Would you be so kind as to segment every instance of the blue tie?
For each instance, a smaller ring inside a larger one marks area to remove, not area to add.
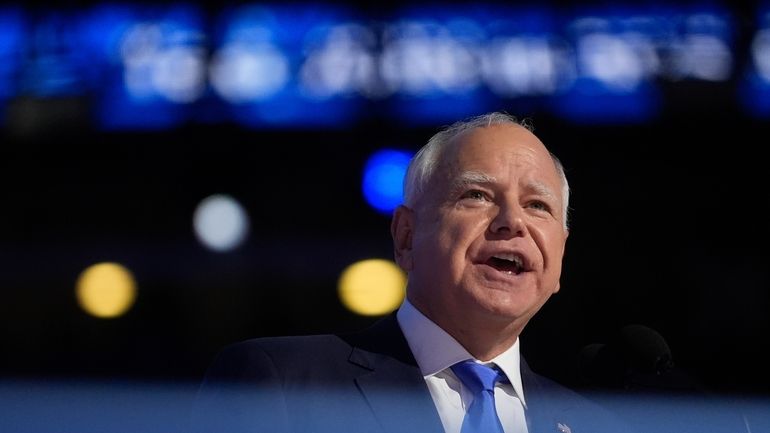
[[[466,360],[451,367],[455,374],[472,393],[474,397],[472,402],[466,413],[462,424],[461,433],[505,433],[497,415],[494,397],[494,387],[497,382],[507,381],[506,377],[496,369],[477,363],[472,360]]]

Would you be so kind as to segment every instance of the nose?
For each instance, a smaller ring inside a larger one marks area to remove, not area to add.
[[[517,205],[507,205],[498,207],[498,212],[493,218],[488,228],[492,234],[510,237],[522,237],[527,235],[527,227],[524,218],[523,210]]]

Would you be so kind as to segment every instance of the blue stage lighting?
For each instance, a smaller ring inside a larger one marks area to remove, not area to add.
[[[17,73],[23,57],[22,48],[25,42],[25,38],[24,17],[21,9],[17,7],[15,8],[0,8],[0,101],[14,96],[17,90],[13,78]]]
[[[412,154],[404,151],[388,149],[383,149],[372,154],[365,165],[363,180],[363,191],[366,201],[374,208],[381,213],[388,214],[401,204],[403,196],[403,180]]]
[[[651,120],[662,110],[663,96],[657,82],[661,80],[725,82],[731,78],[734,66],[732,50],[733,28],[729,14],[718,7],[697,4],[690,6],[639,6],[587,7],[571,17],[566,27],[570,46],[574,47],[574,60],[575,74],[572,84],[564,91],[556,93],[552,99],[551,109],[562,117],[581,123],[638,123]]]
[[[253,4],[226,10],[219,15],[213,36],[214,48],[210,70],[210,80],[214,93],[222,100],[234,120],[247,127],[296,126],[342,126],[349,123],[365,112],[361,104],[366,102],[355,94],[364,84],[357,82],[365,79],[374,62],[373,57],[368,51],[375,42],[373,37],[365,38],[367,30],[362,26],[351,25],[355,20],[346,9],[327,5],[259,5]]]
[[[732,85],[739,51],[735,51],[736,27],[729,10],[708,0],[701,0],[685,5],[624,3],[561,9],[549,4],[406,4],[386,16],[370,16],[353,5],[311,3],[300,5],[276,2],[229,5],[208,12],[193,2],[159,4],[108,2],[77,8],[44,7],[29,11],[23,6],[0,6],[0,115],[6,103],[19,95],[40,99],[74,97],[90,102],[96,127],[109,130],[169,129],[188,123],[235,123],[251,128],[344,128],[367,117],[385,117],[405,125],[435,125],[492,110],[503,110],[525,114],[547,112],[575,122],[597,124],[650,122],[666,104],[663,82],[696,81]],[[757,32],[753,34],[748,69],[740,88],[746,110],[764,116],[770,113],[770,27],[767,6],[758,10]]]
[[[142,5],[116,5],[106,4],[94,8],[84,15],[81,33],[84,47],[100,55],[93,60],[94,67],[100,66],[102,74],[102,88],[98,91],[99,103],[94,112],[98,125],[103,129],[164,129],[176,126],[191,119],[195,103],[204,95],[206,88],[206,69],[204,23],[205,18],[198,8],[190,4],[182,4],[162,6]]]
[[[749,64],[748,70],[740,84],[739,91],[740,100],[748,112],[752,115],[764,118],[770,117],[770,2],[758,14],[758,29],[751,42]]]

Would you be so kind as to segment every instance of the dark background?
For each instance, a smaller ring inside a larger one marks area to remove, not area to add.
[[[163,131],[100,131],[77,113],[88,103],[81,100],[27,100],[19,98],[5,106],[7,120],[27,105],[57,113],[24,135],[8,120],[0,136],[0,179],[3,189],[0,217],[0,376],[14,378],[121,378],[197,382],[217,351],[227,344],[250,337],[337,332],[359,329],[378,319],[348,313],[337,299],[336,284],[340,272],[351,262],[372,257],[391,258],[389,218],[368,207],[359,189],[363,164],[373,151],[385,147],[416,151],[443,123],[413,125],[384,115],[373,102],[370,115],[352,124],[327,128],[248,128],[228,123],[184,125]],[[638,322],[664,335],[677,364],[715,391],[770,393],[766,354],[770,348],[770,284],[768,258],[770,196],[765,159],[770,121],[749,116],[736,102],[736,79],[723,83],[665,82],[663,110],[652,120],[633,124],[577,124],[510,99],[489,107],[532,119],[536,134],[563,160],[571,186],[571,228],[560,291],[532,321],[522,336],[522,351],[534,370],[575,385],[576,355],[588,343],[607,342],[622,326]],[[137,304],[124,316],[113,320],[94,319],[79,309],[74,296],[75,279],[84,268],[98,261],[118,261],[133,271],[139,285]],[[192,212],[200,200],[213,193],[227,193],[241,201],[252,219],[248,241],[232,253],[214,253],[197,242],[192,229]],[[735,5],[735,11],[750,22],[749,7]]]

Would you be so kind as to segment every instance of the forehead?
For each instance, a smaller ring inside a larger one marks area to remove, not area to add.
[[[491,175],[505,175],[513,171],[524,170],[543,177],[554,179],[559,178],[554,162],[545,146],[537,137],[524,127],[512,124],[499,124],[470,130],[454,138],[446,150],[444,170],[446,175],[453,176],[467,170],[487,172]]]

